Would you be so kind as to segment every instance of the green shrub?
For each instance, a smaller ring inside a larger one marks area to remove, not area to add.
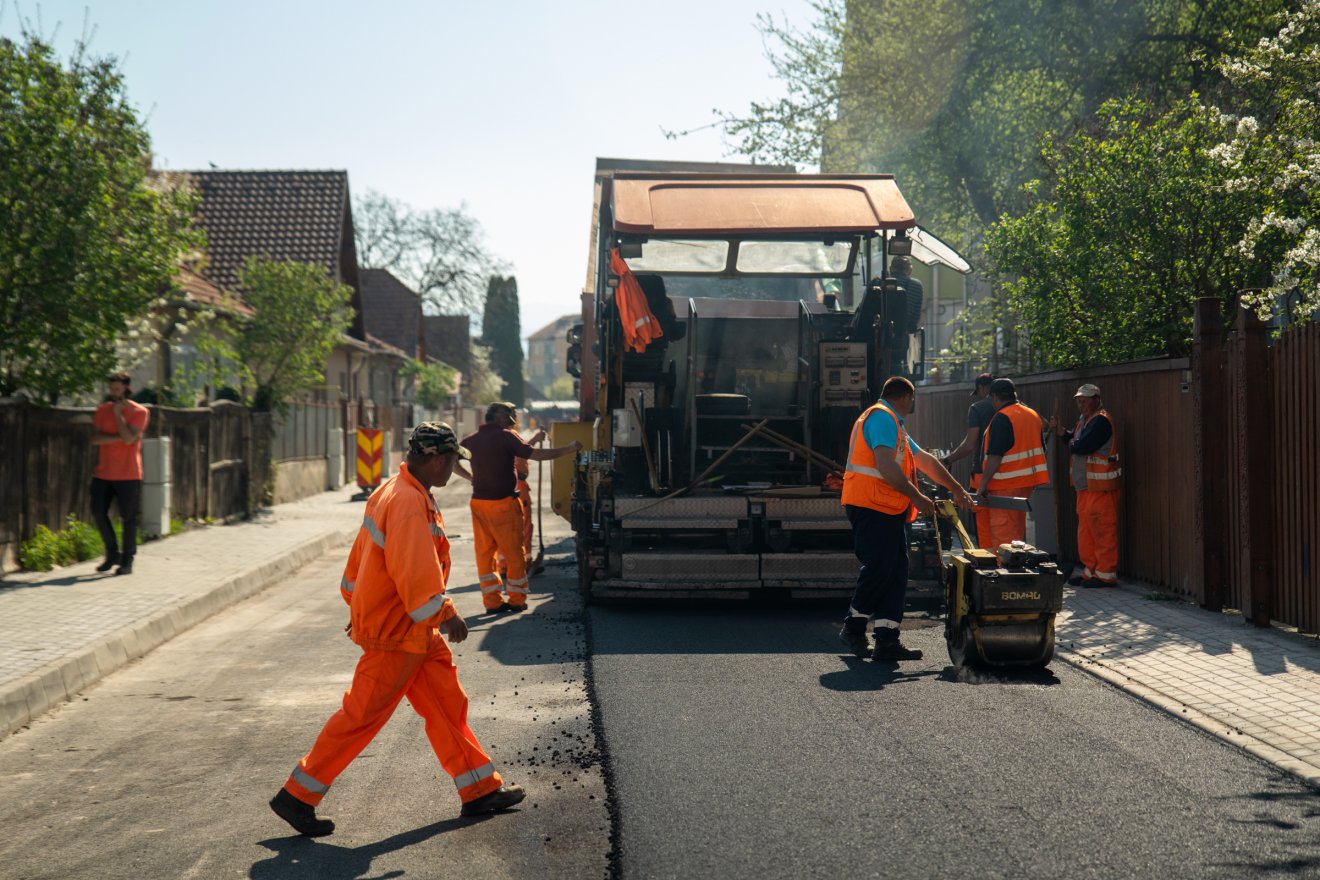
[[[58,566],[68,565],[80,561],[98,557],[104,554],[104,546],[98,531],[92,526],[79,520],[71,513],[66,519],[67,527],[57,532],[51,530],[43,525],[39,525],[33,537],[19,546],[19,564],[27,571],[49,571]]]
[[[80,521],[71,513],[68,517],[66,531],[68,535],[74,561],[80,561],[94,558],[104,555],[105,549],[103,541],[98,531],[94,526]]]
[[[38,525],[35,533],[31,539],[22,543],[19,550],[19,561],[24,569],[32,571],[49,571],[58,564],[59,550],[59,537],[44,525]]]

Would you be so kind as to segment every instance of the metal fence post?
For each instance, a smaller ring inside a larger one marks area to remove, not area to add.
[[[1191,365],[1193,400],[1193,430],[1195,478],[1193,482],[1195,523],[1200,539],[1203,588],[1201,606],[1219,612],[1224,606],[1227,562],[1224,551],[1229,529],[1225,476],[1229,470],[1228,455],[1229,445],[1223,440],[1228,434],[1223,339],[1222,301],[1215,298],[1200,298],[1195,305]]]

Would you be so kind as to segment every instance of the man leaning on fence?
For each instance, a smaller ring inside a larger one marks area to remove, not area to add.
[[[147,408],[129,399],[131,380],[127,372],[118,372],[108,378],[109,399],[98,407],[93,417],[94,434],[91,441],[98,449],[98,459],[90,489],[92,513],[105,547],[106,558],[97,568],[97,572],[105,572],[117,565],[116,575],[132,574],[135,551],[143,472],[141,441],[151,415]],[[111,500],[116,503],[122,524],[122,545],[118,542],[109,518]]]

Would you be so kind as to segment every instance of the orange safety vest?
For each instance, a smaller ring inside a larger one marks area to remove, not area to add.
[[[1118,491],[1122,470],[1119,457],[1117,432],[1112,418],[1103,407],[1092,414],[1092,418],[1103,417],[1110,422],[1111,430],[1111,438],[1107,443],[1095,452],[1085,456],[1075,455],[1071,457],[1070,478],[1074,487],[1080,490],[1103,491]],[[1080,416],[1073,436],[1078,436],[1088,421],[1085,416]]]
[[[1045,451],[1041,441],[1042,423],[1038,413],[1021,403],[1014,403],[1000,409],[995,416],[1008,418],[1012,427],[1014,438],[1013,446],[1001,459],[1000,465],[987,486],[989,490],[1005,490],[1024,489],[1046,484],[1049,480]],[[991,432],[988,425],[983,440],[983,456],[987,455]]]
[[[916,519],[916,509],[912,506],[909,498],[884,479],[875,465],[874,453],[864,440],[864,423],[873,412],[882,411],[894,420],[897,430],[896,461],[909,481],[916,486],[917,472],[915,456],[911,454],[908,437],[903,421],[887,402],[881,399],[864,411],[854,424],[851,434],[841,497],[842,504],[870,508],[890,515],[907,513],[908,522]]]
[[[663,331],[657,318],[651,311],[644,292],[631,271],[619,254],[616,247],[610,251],[611,272],[619,276],[620,282],[615,296],[622,326],[626,350],[638,353],[644,352],[651,342],[663,336]]]
[[[363,524],[355,540],[341,582],[341,595],[351,608],[351,637],[362,648],[425,654],[429,650],[436,625],[458,613],[445,594],[447,576],[451,564],[449,543],[445,534],[443,520],[429,492],[415,479],[405,464],[400,465],[399,473],[385,482],[367,501]]]

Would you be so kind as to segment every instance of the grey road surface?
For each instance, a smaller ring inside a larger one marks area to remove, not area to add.
[[[959,677],[949,667],[940,628],[911,629],[903,638],[927,653],[922,662],[877,666],[842,653],[836,636],[838,607],[800,606],[784,609],[592,608],[589,613],[593,684],[617,794],[621,876],[631,880],[713,877],[724,878],[1232,878],[1320,876],[1320,796],[1291,777],[1060,662],[1047,675]]]
[[[569,573],[558,572],[568,596],[554,595],[552,581],[543,579],[531,611],[521,616],[482,617],[475,587],[458,588],[456,599],[473,627],[468,640],[455,648],[461,679],[471,698],[469,722],[506,776],[530,791],[520,809],[482,819],[460,819],[457,794],[428,747],[419,718],[404,701],[387,727],[337,782],[322,808],[340,824],[334,836],[313,840],[296,837],[265,805],[336,707],[359,654],[341,631],[348,614],[336,591],[347,550],[326,556],[287,581],[207,621],[114,675],[0,744],[0,878],[260,878],[504,878],[608,876],[609,820],[583,677],[581,616]],[[446,516],[455,535],[456,584],[473,583],[470,530],[461,516]]]

